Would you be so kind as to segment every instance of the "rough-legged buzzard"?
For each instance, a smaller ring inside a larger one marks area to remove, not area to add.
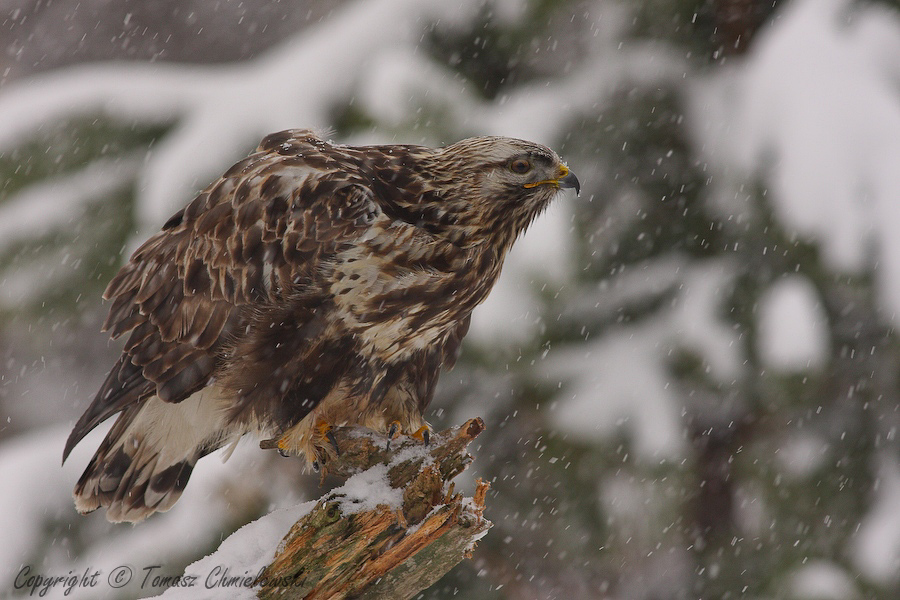
[[[310,464],[319,464],[335,451],[329,442],[330,426],[361,425],[378,431],[428,434],[423,412],[431,399],[441,369],[451,367],[473,310],[487,296],[515,239],[564,187],[579,189],[579,182],[552,150],[534,143],[502,137],[471,138],[440,149],[403,145],[353,147],[330,144],[304,129],[268,135],[253,154],[233,166],[138,249],[109,285],[104,296],[112,303],[105,327],[115,339],[128,333],[123,353],[68,439],[63,459],[88,432],[115,413],[119,416],[75,487],[76,508],[85,513],[104,506],[111,521],[137,521],[174,505],[199,458],[252,432],[275,440],[283,452],[304,455]]]

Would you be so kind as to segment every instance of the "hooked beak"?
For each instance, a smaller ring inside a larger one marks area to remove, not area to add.
[[[574,188],[576,192],[576,195],[580,195],[580,182],[573,172],[572,172],[565,166],[561,166],[566,171],[557,181],[558,185],[561,189],[570,188]]]

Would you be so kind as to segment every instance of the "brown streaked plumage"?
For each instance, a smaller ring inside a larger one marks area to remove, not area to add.
[[[123,353],[68,439],[63,457],[98,424],[117,413],[118,418],[75,487],[76,508],[85,513],[104,506],[111,521],[139,521],[154,512],[168,510],[180,496],[198,459],[248,433],[276,438],[282,451],[304,455],[311,464],[332,452],[321,425],[360,425],[384,432],[396,421],[406,433],[420,430],[441,369],[452,366],[473,309],[487,296],[515,239],[562,189],[579,184],[553,151],[532,142],[498,137],[471,138],[441,149],[402,145],[354,147],[329,144],[307,130],[290,130],[266,136],[255,153],[234,165],[138,249],[109,285],[104,296],[112,303],[105,327],[114,338],[128,335]]]

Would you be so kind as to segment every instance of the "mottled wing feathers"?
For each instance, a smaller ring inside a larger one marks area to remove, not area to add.
[[[306,132],[290,131],[272,135],[263,140],[257,152],[239,162],[164,225],[163,230],[143,244],[110,283],[103,297],[112,302],[104,328],[115,338],[128,335],[122,355],[92,403],[73,430],[65,449],[64,458],[93,427],[126,407],[154,395],[167,402],[180,402],[209,382],[237,327],[244,327],[261,306],[272,306],[287,294],[318,293],[312,281],[329,256],[356,242],[381,212],[359,170],[331,155],[324,143]]]
[[[265,311],[255,311],[249,316],[240,336],[231,347],[230,368],[223,376],[223,385],[236,393],[230,416],[236,421],[245,423],[260,421],[281,422],[301,420],[329,391],[342,371],[339,365],[347,365],[353,354],[353,316],[340,312],[334,301],[334,293],[340,293],[339,277],[335,277],[335,266],[354,254],[364,255],[372,251],[367,244],[381,235],[391,222],[379,209],[369,189],[357,182],[326,176],[300,188],[295,215],[284,234],[283,250],[289,269],[290,289],[278,299],[265,304]],[[314,199],[320,197],[330,198],[327,204]]]

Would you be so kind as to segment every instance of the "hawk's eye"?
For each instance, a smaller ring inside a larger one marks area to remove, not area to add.
[[[512,172],[519,174],[524,174],[530,171],[532,167],[530,161],[524,158],[520,158],[512,161],[509,167]]]

